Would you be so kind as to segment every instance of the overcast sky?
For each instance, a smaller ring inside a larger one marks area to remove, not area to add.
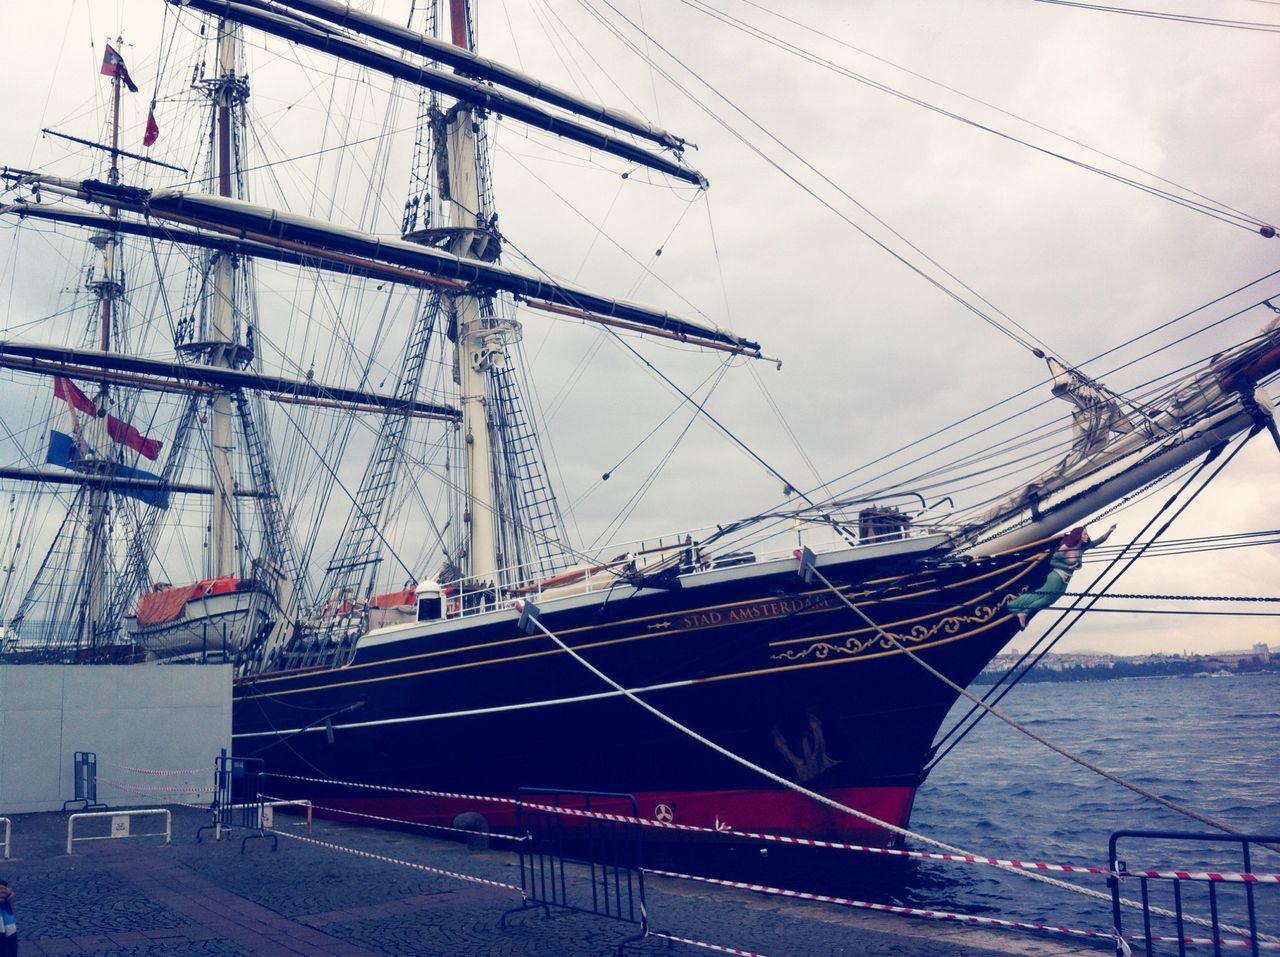
[[[1279,222],[1280,36],[1081,10],[1026,0],[795,2],[780,6],[793,24],[742,0],[614,0],[488,3],[480,17],[480,51],[590,97],[637,112],[698,144],[688,158],[712,183],[706,194],[602,160],[504,120],[493,129],[495,186],[509,265],[527,262],[591,288],[701,314],[759,342],[784,365],[734,363],[707,407],[798,487],[833,479],[1043,380],[1045,365],[879,248],[860,228],[919,266],[925,253],[973,291],[945,282],[991,315],[999,310],[1064,359],[1079,363],[1280,268],[1280,244],[857,82],[855,74],[1038,147],[1186,196],[1161,178],[1266,222]],[[140,93],[125,102],[125,140],[138,147],[147,106],[159,80],[157,157],[189,165],[196,136],[179,116],[195,43],[188,32],[160,55],[160,0],[9,1],[11,21],[28,27],[6,34],[0,77],[8,92],[4,163],[78,175],[78,157],[38,133],[46,125],[91,138],[100,134],[107,82],[96,75],[104,39],[120,32]],[[606,529],[684,430],[689,412],[613,341],[591,328],[528,314],[524,341],[576,533],[587,544]],[[356,147],[340,176],[314,151],[376,135],[386,116],[385,80],[362,86],[328,79],[332,61],[250,35],[249,68],[257,126],[249,160],[273,163],[251,178],[255,198],[396,232],[411,148],[409,133],[396,137],[385,190],[370,190],[363,172],[376,168],[375,143]],[[781,484],[699,420],[614,539],[681,531],[776,506]],[[1098,614],[1076,627],[1063,647],[1137,653],[1155,649],[1209,651],[1280,642],[1274,619]],[[1280,528],[1276,449],[1260,436],[1167,534],[1184,537]],[[1115,589],[1131,593],[1277,596],[1280,549],[1271,547],[1142,561]],[[23,336],[25,322],[53,313],[69,273],[33,270],[8,229],[0,235],[0,292],[9,303],[3,336]],[[1254,333],[1271,315],[1257,308],[1104,381],[1122,391]],[[1277,276],[1086,370],[1094,376],[1280,291]],[[1280,7],[1253,1],[1160,0],[1161,9],[1280,24]],[[648,345],[639,348],[689,391],[717,371],[719,358]],[[265,277],[263,312],[344,311]],[[621,12],[648,31],[652,67],[608,33],[590,11],[627,31]],[[825,67],[717,21],[706,10],[720,10],[837,67]],[[302,368],[317,361],[323,334],[269,342]],[[1148,502],[1117,513],[1118,535],[1135,534],[1151,512]],[[403,97],[390,125],[411,130],[413,98]],[[406,3],[383,0],[368,7],[402,20]],[[660,431],[629,459],[628,450],[664,419]],[[1025,427],[1046,422],[1066,408],[1032,414]],[[13,430],[30,420],[6,409]]]

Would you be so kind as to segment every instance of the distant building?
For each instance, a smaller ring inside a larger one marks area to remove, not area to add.
[[[1237,666],[1245,662],[1264,664],[1268,663],[1270,658],[1269,646],[1265,643],[1256,643],[1249,650],[1231,651],[1216,653],[1210,656],[1218,661],[1231,666]]]

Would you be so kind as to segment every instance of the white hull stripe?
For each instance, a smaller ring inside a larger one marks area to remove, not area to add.
[[[442,713],[417,715],[371,721],[336,724],[332,726],[335,730],[355,729],[501,713],[580,703],[664,690],[694,685],[694,680],[686,679],[678,681],[631,689],[626,692],[606,691],[585,695]],[[308,732],[326,732],[326,726],[313,726],[234,734],[232,739],[244,739],[283,736]]]

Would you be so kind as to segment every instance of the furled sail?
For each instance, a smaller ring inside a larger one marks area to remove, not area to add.
[[[80,181],[29,173],[24,180],[88,201],[200,228],[216,230],[266,245],[302,244],[303,250],[318,256],[333,253],[366,257],[373,262],[419,270],[440,278],[474,286],[478,292],[506,291],[527,299],[546,302],[675,337],[696,344],[724,347],[762,359],[761,345],[711,323],[628,300],[604,297],[567,283],[550,280],[402,240],[381,237],[322,220],[220,196],[169,189],[147,190],[89,180]]]
[[[551,113],[534,104],[511,96],[495,88],[451,73],[408,61],[346,38],[340,32],[307,23],[297,18],[226,0],[180,0],[182,5],[237,22],[315,50],[332,55],[404,81],[431,89],[462,101],[642,165],[703,188],[707,186],[707,180],[698,172],[645,148],[569,118]]]
[[[678,150],[684,146],[685,140],[624,111],[591,102],[468,49],[403,27],[392,21],[355,8],[351,4],[329,0],[240,0],[240,4],[280,14],[294,11],[327,20],[340,28],[350,30],[456,69],[460,74],[496,84],[632,134],[649,139],[665,147]]]
[[[452,420],[457,418],[458,412],[449,406],[415,400],[406,403],[395,396],[244,370],[194,363],[141,358],[117,353],[55,345],[0,340],[0,367],[33,371],[59,376],[71,374],[78,378],[98,379],[106,372],[135,373],[197,382],[224,388],[244,388],[365,407],[391,410]]]

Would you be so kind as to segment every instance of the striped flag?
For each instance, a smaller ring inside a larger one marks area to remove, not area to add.
[[[157,460],[163,445],[161,441],[144,436],[134,426],[115,417],[107,415],[107,433],[112,440],[135,450],[148,459]],[[54,391],[55,397],[67,402],[73,408],[88,415],[98,416],[97,405],[67,378],[54,376]]]
[[[100,69],[100,74],[120,78],[131,92],[138,93],[138,88],[130,76],[122,57],[109,43],[105,45],[103,64]]]

